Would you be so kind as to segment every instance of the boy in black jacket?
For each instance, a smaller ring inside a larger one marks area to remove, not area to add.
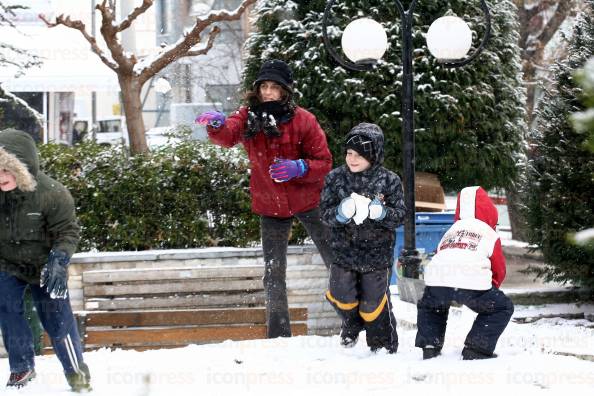
[[[341,346],[350,347],[355,346],[360,331],[366,329],[367,343],[373,352],[385,347],[389,353],[397,352],[398,342],[395,319],[392,312],[389,289],[389,277],[393,262],[393,252],[395,240],[395,229],[401,224],[405,214],[402,186],[398,176],[382,166],[384,155],[384,138],[381,129],[375,124],[361,123],[350,131],[345,140],[346,164],[335,169],[326,176],[321,199],[322,220],[331,227],[334,260],[330,269],[329,291],[325,295],[342,319]]]

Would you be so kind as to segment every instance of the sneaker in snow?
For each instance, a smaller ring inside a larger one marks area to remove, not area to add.
[[[69,373],[65,373],[67,381],[71,388],[75,392],[90,392],[92,389],[90,385],[90,378],[91,380],[90,372],[88,366],[84,363],[80,363],[79,367],[79,371]]]
[[[30,382],[36,375],[35,371],[32,367],[32,369],[25,371],[17,373],[11,373],[8,381],[6,387],[22,388]]]

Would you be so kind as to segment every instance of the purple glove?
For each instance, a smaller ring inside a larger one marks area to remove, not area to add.
[[[226,116],[222,112],[214,111],[208,111],[201,114],[197,117],[195,121],[197,124],[206,125],[213,128],[219,128],[225,124]]]
[[[285,182],[297,177],[301,177],[307,172],[308,168],[306,163],[303,159],[295,160],[280,159],[276,159],[274,163],[270,166],[269,171],[271,178],[277,182]]]

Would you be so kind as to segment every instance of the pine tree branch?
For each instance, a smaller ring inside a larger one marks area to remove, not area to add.
[[[140,15],[144,13],[149,8],[153,5],[154,1],[152,0],[143,0],[143,4],[137,7],[128,15],[126,19],[119,24],[116,28],[116,32],[120,32],[131,26],[132,22]]]
[[[35,121],[38,127],[43,128],[44,116],[30,106],[27,102],[8,91],[4,89],[0,86],[0,98],[6,98],[6,101],[13,103],[16,107],[22,110],[30,115]]]
[[[50,28],[55,27],[61,25],[80,31],[84,38],[91,44],[91,48],[94,53],[97,54],[104,64],[108,66],[111,70],[117,71],[118,65],[108,58],[98,45],[95,37],[94,37],[87,32],[85,24],[79,20],[73,20],[68,16],[60,15],[56,18],[55,22],[50,22],[43,14],[39,14],[39,18]]]
[[[139,73],[139,77],[141,83],[145,82],[164,68],[178,59],[185,56],[196,44],[200,43],[200,35],[209,26],[217,22],[238,20],[246,9],[258,0],[245,0],[233,11],[222,10],[218,11],[212,11],[204,17],[198,17],[193,27],[188,33],[184,35],[182,39],[159,55],[151,64],[144,68]],[[209,33],[209,41],[213,33],[214,29]]]

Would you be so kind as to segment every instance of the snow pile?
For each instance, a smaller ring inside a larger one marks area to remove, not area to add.
[[[354,349],[339,348],[338,337],[309,336],[286,339],[243,341],[146,352],[101,350],[85,354],[93,376],[94,395],[233,395],[319,395],[323,394],[358,395],[390,395],[410,391],[435,394],[455,391],[457,395],[476,394],[493,386],[493,394],[512,390],[535,395],[549,388],[557,393],[574,390],[589,395],[594,389],[594,362],[562,354],[572,353],[594,356],[594,330],[591,322],[545,319],[529,324],[510,323],[500,340],[497,351],[499,358],[485,361],[462,361],[459,355],[475,314],[464,308],[452,308],[443,355],[435,359],[422,362],[420,349],[414,348],[416,310],[413,305],[395,301],[395,313],[399,322],[400,349],[396,355],[369,352],[363,338]],[[38,377],[27,387],[19,391],[6,391],[5,395],[69,395],[57,358],[51,356],[37,358]],[[557,305],[549,307],[517,307],[514,317],[520,317],[565,311],[569,308]],[[8,359],[0,359],[0,371],[8,376]],[[594,312],[594,306],[581,306],[582,312]]]

